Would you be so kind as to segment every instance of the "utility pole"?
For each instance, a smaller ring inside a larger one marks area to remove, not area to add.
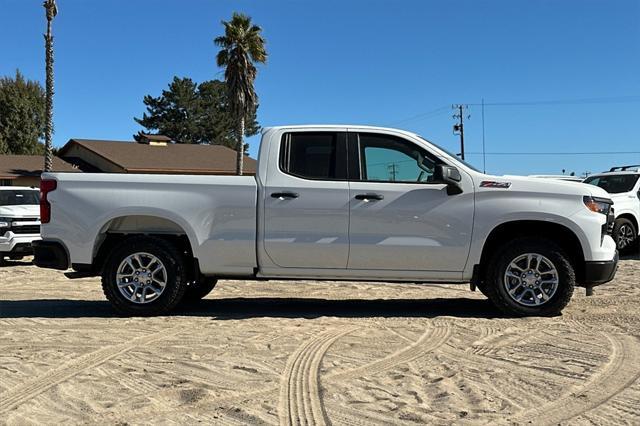
[[[388,165],[388,170],[390,178],[390,181],[394,182],[395,181],[396,181],[398,171],[398,167],[397,163],[392,163]]]
[[[454,134],[460,136],[460,144],[461,150],[459,154],[458,154],[463,161],[465,159],[464,138],[464,115],[468,107],[467,105],[459,104],[457,105],[452,105],[452,109],[457,112],[451,117],[458,120],[458,122],[454,124],[453,129]],[[466,119],[470,119],[470,115],[467,115]]]

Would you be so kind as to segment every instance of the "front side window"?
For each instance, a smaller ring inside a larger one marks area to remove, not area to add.
[[[300,132],[296,133],[288,133],[283,136],[280,154],[280,165],[283,172],[302,178],[320,180],[329,180],[344,179],[346,174],[346,139],[343,134],[332,132]]]
[[[632,191],[640,175],[626,174],[620,175],[612,175],[592,176],[584,180],[584,183],[591,184],[599,187],[612,194]]]
[[[39,205],[39,192],[31,190],[2,190],[0,193],[0,206],[21,205]]]
[[[367,181],[412,183],[427,183],[433,181],[434,170],[437,163],[435,159],[429,155],[421,148],[407,141],[387,135],[369,134],[360,133],[359,138],[360,162],[360,172],[362,180]]]

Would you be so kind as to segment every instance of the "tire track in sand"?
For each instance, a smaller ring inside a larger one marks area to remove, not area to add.
[[[602,333],[610,341],[612,349],[611,357],[604,369],[592,375],[584,385],[542,406],[538,406],[520,413],[508,420],[517,423],[534,423],[540,425],[555,425],[563,421],[576,417],[605,403],[630,386],[640,377],[640,366],[635,364],[640,354],[640,344],[635,336],[618,336]]]
[[[320,363],[329,347],[339,338],[355,330],[355,326],[353,328],[334,330],[321,334],[318,338],[313,338],[301,345],[289,358],[281,381],[279,415],[280,425],[323,425],[328,423],[326,413],[322,404],[320,393],[319,378]]]
[[[374,375],[392,368],[398,365],[412,361],[424,355],[437,349],[446,343],[449,339],[451,335],[451,328],[448,326],[439,326],[427,329],[419,339],[408,346],[403,348],[384,358],[344,372],[335,373],[327,376],[327,380],[335,381],[359,377],[367,375]]]
[[[115,345],[83,355],[64,364],[37,377],[0,394],[0,414],[4,413],[17,406],[37,396],[51,388],[75,376],[88,369],[96,367],[111,359],[120,355],[138,346],[151,343],[177,333],[180,328],[176,328],[167,330],[133,339],[126,343]]]

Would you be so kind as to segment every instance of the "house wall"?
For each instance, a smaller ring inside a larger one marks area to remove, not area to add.
[[[73,163],[73,158],[77,158],[80,159],[103,172],[108,173],[123,173],[127,172],[123,168],[112,163],[93,152],[86,149],[86,148],[73,144],[67,151],[63,159],[69,162]]]
[[[0,186],[30,186],[39,187],[40,183],[40,178],[37,176],[21,176],[19,177],[13,177],[9,179],[4,178],[0,179]]]

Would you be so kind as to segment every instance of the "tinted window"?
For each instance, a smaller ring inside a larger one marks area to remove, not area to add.
[[[314,133],[304,132],[284,134],[280,159],[282,171],[302,178],[315,179],[344,179],[346,172],[346,163],[345,158],[346,154],[345,139],[344,135],[330,132],[320,132]]]
[[[39,192],[31,190],[2,190],[0,193],[0,206],[15,205],[35,205],[39,204]]]
[[[362,180],[371,181],[396,182],[432,182],[436,161],[421,148],[407,141],[389,136],[372,134],[359,134],[360,163]]]
[[[610,193],[620,193],[632,191],[638,179],[639,175],[627,174],[629,175],[616,175],[594,176],[589,177],[583,182],[600,187]]]

